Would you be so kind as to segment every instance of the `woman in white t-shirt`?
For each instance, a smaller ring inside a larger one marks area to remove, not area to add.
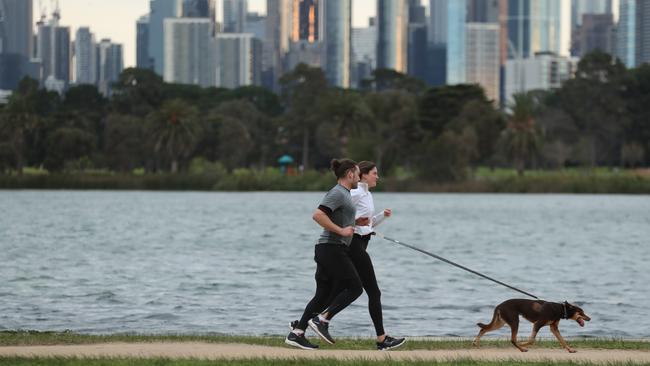
[[[367,251],[368,243],[375,227],[392,214],[391,209],[385,209],[376,214],[372,195],[370,190],[376,186],[379,179],[378,171],[375,163],[367,161],[359,162],[360,180],[356,189],[351,190],[352,201],[356,207],[356,216],[357,222],[368,222],[365,226],[355,225],[354,234],[349,250],[349,254],[362,282],[363,287],[368,296],[369,312],[375,328],[377,337],[377,349],[384,350],[399,347],[405,342],[405,338],[394,338],[387,335],[383,327],[383,319],[381,301],[381,292],[378,286],[372,261]],[[359,220],[367,217],[370,220]]]

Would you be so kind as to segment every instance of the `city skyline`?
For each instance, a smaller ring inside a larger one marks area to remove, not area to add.
[[[58,0],[61,11],[61,25],[71,27],[71,33],[75,34],[79,27],[89,27],[91,32],[95,34],[97,41],[108,38],[114,43],[123,44],[124,60],[124,67],[134,67],[136,63],[136,22],[143,15],[149,13],[149,0],[113,0],[109,2],[104,0]],[[360,27],[367,26],[368,18],[376,14],[376,0],[352,0],[353,12],[353,27]],[[33,15],[33,25],[41,17],[40,2],[46,6],[46,17],[50,17],[52,12],[50,0],[34,0]],[[249,11],[266,14],[266,0],[248,0]],[[218,0],[217,18],[221,21],[223,14],[222,0]],[[117,25],[115,19],[121,19]]]

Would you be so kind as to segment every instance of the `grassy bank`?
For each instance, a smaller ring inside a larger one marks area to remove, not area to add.
[[[2,331],[0,335],[0,346],[49,345],[67,345],[90,344],[122,342],[127,343],[158,342],[196,342],[219,343],[237,343],[278,347],[285,347],[284,337],[278,336],[263,337],[259,336],[203,335],[150,335],[128,334],[102,335],[88,335],[69,332],[6,331]],[[576,348],[631,350],[645,350],[650,351],[650,341],[643,341],[616,339],[569,339],[570,344]],[[429,340],[410,339],[400,350],[439,350],[472,349],[471,340],[467,339],[451,339],[444,338]],[[341,338],[333,346],[319,341],[321,348],[326,349],[355,350],[370,350],[375,348],[374,338]],[[512,344],[508,340],[483,338],[481,341],[482,347],[491,348],[511,348]],[[535,347],[544,348],[559,348],[558,342],[554,339],[542,339],[537,341]]]
[[[231,173],[220,171],[204,174],[118,174],[106,172],[59,174],[35,173],[20,175],[0,175],[0,189],[64,189],[87,190],[166,190],[181,191],[185,190],[200,191],[323,191],[329,189],[334,182],[334,178],[328,173],[309,171],[297,176],[284,176],[278,169],[269,168],[262,171],[239,169]],[[470,179],[460,182],[438,183],[422,181],[409,176],[384,178],[376,190],[396,192],[522,193],[650,194],[650,172],[641,170],[617,170],[603,169],[587,170],[571,169],[556,171],[530,171],[520,178],[513,170],[503,169],[495,170],[478,169]]]

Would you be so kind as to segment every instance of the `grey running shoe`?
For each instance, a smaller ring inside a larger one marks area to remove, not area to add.
[[[396,348],[402,345],[406,342],[406,338],[395,338],[388,336],[386,336],[383,342],[377,342],[377,349],[380,350],[388,350]]]
[[[321,322],[318,316],[316,316],[307,322],[312,329],[312,330],[316,332],[323,340],[330,344],[334,344],[335,342],[333,338],[330,335],[328,330],[329,324],[324,322]]]
[[[318,349],[318,345],[314,345],[307,340],[304,334],[300,335],[290,332],[286,338],[285,341],[286,344],[295,347],[306,350],[313,350]]]

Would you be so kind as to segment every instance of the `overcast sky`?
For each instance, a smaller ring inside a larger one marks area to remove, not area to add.
[[[136,21],[140,16],[148,13],[149,5],[149,0],[59,0],[61,11],[61,25],[71,27],[71,37],[74,41],[76,30],[82,26],[88,26],[95,35],[97,41],[109,37],[113,42],[123,44],[125,67],[134,66],[135,62],[136,45],[135,41]],[[367,25],[367,17],[373,16],[376,11],[376,0],[353,0],[353,22],[355,27]],[[48,18],[55,0],[34,0],[34,14],[35,22],[40,16],[41,12],[40,7],[42,3],[47,10]],[[266,0],[248,0],[249,11],[266,12]],[[222,13],[220,4],[218,13]]]

